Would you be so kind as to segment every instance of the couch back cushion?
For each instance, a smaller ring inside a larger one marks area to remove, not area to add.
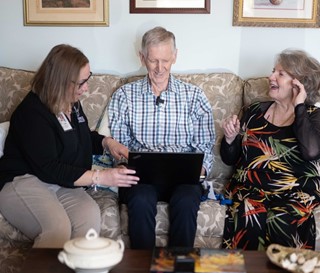
[[[98,130],[100,123],[102,117],[112,93],[117,89],[124,83],[121,77],[109,74],[94,74],[89,82],[89,91],[84,93],[80,99],[85,113],[88,119],[90,130]]]
[[[242,106],[243,102],[243,82],[241,78],[231,73],[207,73],[203,74],[197,74],[175,75],[183,81],[191,83],[201,88],[207,97],[212,107],[215,128],[216,138],[214,149],[214,161],[212,169],[208,176],[208,180],[219,178],[222,183],[225,183],[232,173],[232,168],[223,163],[220,156],[220,144],[223,136],[222,123],[224,119],[234,113],[238,113]]]
[[[243,92],[242,84],[243,82],[241,78],[231,73],[194,73],[192,74],[174,74],[178,79],[195,85],[201,88],[205,93],[212,107],[216,136],[216,143],[214,148],[214,163],[211,171],[208,177],[209,180],[218,178],[223,183],[225,183],[226,179],[230,177],[232,172],[232,168],[224,164],[221,159],[219,150],[222,137],[223,137],[223,131],[221,127],[223,120],[231,114],[238,113],[242,106],[243,102],[242,96]],[[131,82],[142,77],[143,76],[134,76],[128,78],[127,81]]]
[[[30,71],[26,71],[22,70],[0,67],[0,99],[1,97],[0,104],[0,123],[2,122],[9,121],[12,113],[18,105],[26,95],[30,89],[30,82],[32,78],[34,73]]]
[[[8,68],[0,67],[0,122],[9,121],[12,113],[30,90],[30,83],[34,74],[34,72]],[[96,129],[99,120],[105,108],[110,95],[119,87],[124,83],[121,77],[107,74],[99,74],[101,75],[94,74],[89,82],[89,91],[84,93],[81,98],[81,102],[89,122],[89,126],[92,130]]]
[[[254,102],[259,101],[265,101],[270,100],[270,98],[268,94],[269,90],[269,81],[267,77],[261,77],[259,78],[252,78],[244,81],[243,90],[244,88],[244,98],[243,96],[244,101],[244,105],[247,106]]]

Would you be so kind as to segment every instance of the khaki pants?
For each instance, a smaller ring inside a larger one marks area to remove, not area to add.
[[[62,248],[66,241],[76,237],[83,237],[90,228],[94,228],[100,234],[101,219],[100,210],[96,202],[87,194],[83,188],[66,188],[42,182],[37,177],[29,174],[17,177],[11,182],[6,183],[0,193],[0,210],[4,217],[14,226],[28,237],[35,241],[33,247],[44,248]]]

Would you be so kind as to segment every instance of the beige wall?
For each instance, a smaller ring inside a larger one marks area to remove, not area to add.
[[[110,18],[110,27],[39,27],[23,25],[23,0],[0,0],[0,66],[5,66],[33,70],[37,68],[52,46],[61,43],[68,43],[83,50],[90,60],[92,72],[103,72],[127,76],[139,72],[144,72],[140,65],[137,53],[141,36],[146,30],[157,25],[162,25],[175,33],[179,50],[177,63],[173,67],[174,72],[194,72],[231,71],[245,78],[268,75],[273,67],[274,55],[288,47],[302,48],[320,60],[320,29],[236,27],[232,27],[233,0],[211,0],[211,14],[129,14],[129,0],[109,0]]]

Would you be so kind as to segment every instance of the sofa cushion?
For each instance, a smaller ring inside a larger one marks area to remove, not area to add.
[[[7,247],[2,247],[2,242],[0,239],[0,272],[3,273],[17,273],[21,272],[21,268],[25,260],[27,255],[31,248],[31,244],[20,243],[13,246]]]
[[[32,240],[28,238],[21,232],[13,226],[5,219],[1,213],[0,214],[0,228],[1,226],[0,233],[0,248],[5,246],[3,242],[10,243],[11,245],[9,246],[13,246],[18,242],[28,243],[31,244]]]
[[[0,67],[0,99],[1,97],[0,104],[0,122],[9,121],[12,113],[18,105],[30,90],[30,82],[34,73],[29,71],[25,71],[23,70]]]
[[[197,227],[196,236],[199,241],[201,237],[204,244],[209,247],[209,241],[205,242],[205,238],[220,238],[220,239],[216,241],[220,242],[221,241],[221,237],[223,233],[225,214],[226,206],[220,205],[218,201],[208,200],[204,202],[201,202],[200,207],[197,218]],[[157,206],[156,225],[156,246],[167,246],[169,227],[169,221],[168,217],[169,213],[169,207],[168,203],[164,202],[158,202]],[[128,232],[128,210],[126,204],[121,204],[120,209],[120,213],[121,231],[126,247],[130,247]]]
[[[267,77],[262,77],[258,78],[254,78],[250,79],[244,81],[243,86],[244,93],[243,96],[243,100],[244,106],[247,106],[254,102],[259,101],[266,101],[270,99],[268,95],[269,89],[269,81]]]
[[[123,84],[121,77],[113,75],[105,74],[94,74],[89,81],[89,91],[84,93],[81,97],[81,102],[85,113],[88,119],[90,130],[98,130],[102,119],[108,101],[112,93]]]
[[[0,159],[3,155],[3,152],[5,140],[8,132],[9,126],[9,121],[5,122],[0,123]]]
[[[316,251],[320,251],[320,206],[318,206],[314,209],[313,213],[315,218],[316,228],[316,242],[315,242],[316,244],[315,249]]]
[[[99,134],[107,136],[111,136],[109,125],[109,120],[108,111],[107,107],[105,108],[99,123],[97,130]],[[108,101],[107,104],[108,106]]]
[[[101,211],[101,236],[107,238],[116,239],[120,238],[121,233],[120,222],[120,218],[118,202],[118,198],[117,194],[107,189],[105,190],[99,189],[101,190],[95,190],[91,188],[86,191],[91,195],[91,196],[98,204]]]

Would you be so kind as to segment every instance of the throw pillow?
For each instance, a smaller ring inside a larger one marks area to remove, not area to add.
[[[0,159],[3,155],[3,152],[5,140],[8,133],[9,125],[9,121],[1,123],[0,124]]]
[[[111,136],[110,130],[109,127],[109,122],[108,111],[107,107],[106,107],[103,114],[99,124],[98,131],[99,134],[107,136]]]

